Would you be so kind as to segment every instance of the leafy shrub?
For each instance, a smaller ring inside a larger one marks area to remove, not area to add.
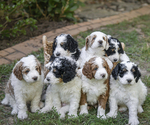
[[[48,20],[57,20],[70,19],[74,21],[75,21],[74,15],[74,11],[82,4],[79,0],[1,0],[0,5],[0,19],[1,17],[0,24],[0,38],[2,39],[6,37],[15,37],[21,34],[26,34],[26,30],[25,29],[26,27],[30,27],[30,29],[37,28],[36,23],[38,19],[43,18],[47,19]]]

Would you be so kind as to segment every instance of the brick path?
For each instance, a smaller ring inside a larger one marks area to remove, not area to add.
[[[48,32],[45,33],[39,36],[32,38],[31,39],[24,42],[3,50],[1,51],[0,52],[0,65],[5,64],[11,63],[11,61],[19,59],[29,54],[33,51],[37,51],[41,49],[42,47],[42,36],[45,35],[46,35],[49,41],[51,41],[58,35],[62,33],[66,33],[71,35],[73,36],[85,31],[90,30],[88,29],[93,29],[110,24],[116,24],[121,22],[125,20],[129,20],[142,15],[149,14],[150,14],[150,5],[148,5],[136,10],[133,10],[129,12],[123,13],[116,15],[104,18],[94,20],[87,22],[80,23],[69,26],[68,26],[58,29]]]

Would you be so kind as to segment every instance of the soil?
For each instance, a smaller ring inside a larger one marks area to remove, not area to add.
[[[51,21],[51,22],[47,20],[41,19],[41,20],[37,22],[37,29],[33,29],[33,31],[30,30],[30,27],[28,27],[24,30],[26,30],[26,35],[21,35],[17,37],[13,38],[9,38],[8,40],[8,38],[1,40],[0,38],[1,43],[0,41],[0,50],[1,50],[5,49],[14,45],[25,41],[31,38],[42,34],[49,31],[53,30],[69,25],[74,24],[71,22],[63,21],[59,22]]]

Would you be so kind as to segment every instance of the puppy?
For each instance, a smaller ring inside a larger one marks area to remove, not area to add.
[[[117,64],[117,66],[113,69],[110,82],[110,91],[109,102],[110,112],[106,115],[109,117],[114,117],[114,119],[117,115],[117,111],[118,107],[119,104],[120,108],[119,111],[126,111],[128,107],[129,113],[129,121],[128,123],[132,125],[136,125],[139,124],[137,113],[139,113],[143,112],[142,105],[144,102],[146,98],[147,93],[147,89],[143,82],[140,80],[141,74],[137,65],[136,64],[129,61],[126,62],[122,62]]]
[[[81,93],[81,80],[82,79],[78,78],[76,71],[77,68],[76,61],[69,57],[58,57],[60,58],[55,58],[55,59],[52,63],[48,63],[46,66],[49,70],[49,71],[44,81],[46,82],[44,83],[49,83],[52,85],[49,85],[47,90],[46,93],[45,107],[41,110],[41,113],[44,113],[50,111],[52,108],[54,106],[59,114],[61,114],[60,118],[64,118],[67,111],[69,111],[68,116],[74,115],[76,118],[77,114],[77,110],[79,106],[80,99]],[[65,104],[65,106],[61,106],[61,103]]]
[[[104,58],[98,57],[93,57],[87,62],[85,64],[82,71],[83,74],[82,79],[82,92],[80,106],[80,114],[88,114],[87,104],[93,105],[98,103],[97,117],[105,119],[106,118],[105,113],[106,104],[109,94],[109,85],[110,71],[109,67],[107,63]]]
[[[127,56],[124,50],[125,45],[123,44],[125,43],[121,43],[118,39],[114,38],[109,35],[107,35],[108,39],[109,47],[108,49],[105,49],[106,56],[114,63],[114,62],[125,61],[130,61],[129,57]]]
[[[77,41],[74,40],[71,35],[67,34],[62,34],[58,36],[54,39],[53,46],[52,55],[50,61],[53,61],[55,57],[66,56],[67,56],[71,57],[77,61],[79,58],[81,52],[80,51],[78,48],[78,44]]]
[[[16,63],[15,67],[14,67],[11,75],[6,87],[5,96],[5,97],[1,103],[5,105],[9,105],[8,104],[13,108],[11,113],[12,115],[17,114],[19,119],[23,119],[27,118],[27,112],[26,114],[27,108],[26,102],[31,101],[31,111],[34,112],[35,112],[40,109],[39,107],[40,99],[42,91],[43,83],[43,74],[41,70],[41,65],[39,61],[37,60],[35,56],[31,55],[30,55],[26,57],[23,57],[20,61]]]
[[[107,35],[99,31],[97,31],[90,34],[90,35],[86,37],[86,40],[85,47],[82,48],[80,57],[78,61],[78,66],[79,64],[81,68],[83,67],[86,61],[87,61],[94,56],[97,56],[105,58],[105,59],[110,67],[111,69],[113,66],[113,65],[111,61],[103,55],[105,55],[105,49],[106,51],[109,47],[108,38],[107,40]]]

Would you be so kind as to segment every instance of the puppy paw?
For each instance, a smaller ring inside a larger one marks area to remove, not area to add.
[[[41,113],[45,113],[50,111],[51,109],[49,107],[45,107],[41,109],[40,112]]]
[[[1,102],[1,104],[6,105],[10,104],[9,103],[9,102],[5,97]]]
[[[80,113],[80,115],[84,114],[88,114],[88,110],[81,110]]]
[[[143,110],[142,106],[138,106],[138,113],[142,113],[143,111]]]
[[[129,120],[128,124],[133,125],[138,125],[139,124],[139,120],[136,118],[129,118]]]
[[[18,114],[18,118],[22,120],[27,118],[28,116],[26,112],[19,112]]]
[[[117,113],[113,113],[109,112],[110,113],[107,113],[106,117],[108,118],[113,117],[111,118],[116,118],[117,117]]]
[[[41,109],[38,107],[32,107],[31,110],[31,112],[36,112]]]
[[[127,107],[120,107],[119,110],[120,112],[124,112],[127,111]]]
[[[65,114],[63,112],[60,116],[60,119],[65,119]]]
[[[68,117],[69,119],[77,117],[77,114],[72,114],[68,113]]]
[[[106,119],[106,116],[105,115],[99,116],[101,115],[97,115],[97,118],[104,119]]]
[[[11,113],[11,115],[14,115],[18,113],[18,110],[17,109],[13,109]]]

